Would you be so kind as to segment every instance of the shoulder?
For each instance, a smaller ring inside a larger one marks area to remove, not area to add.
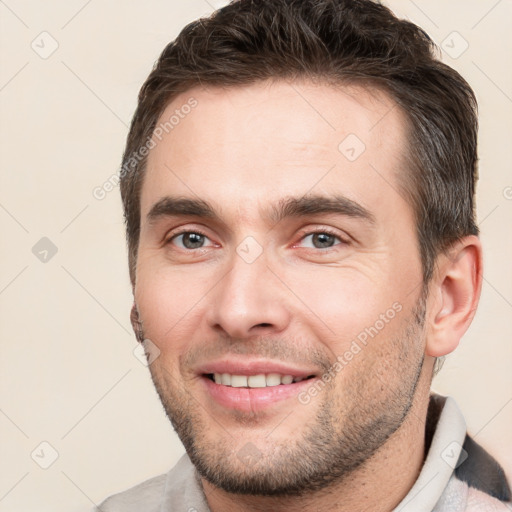
[[[441,497],[434,507],[433,512],[510,512],[510,502],[507,503],[490,495],[482,490],[469,486],[467,482],[460,480],[453,473]]]
[[[195,510],[199,512],[207,511],[208,507],[194,467],[188,456],[185,453],[168,473],[150,479],[123,492],[114,495],[106,499],[99,507],[100,512],[159,512],[164,509],[169,511],[174,510]]]
[[[509,512],[510,510],[509,506],[512,505],[510,502],[507,504],[493,497],[486,493],[474,488],[470,487],[468,489],[466,508],[464,512]]]
[[[491,512],[510,511],[511,499],[510,484],[502,467],[491,455],[468,434],[466,434],[463,446],[463,457],[454,472],[453,479],[462,490],[460,494],[465,497],[465,512]]]
[[[491,455],[469,435],[467,434],[464,441],[463,448],[464,457],[456,468],[455,473],[456,478],[466,483],[475,496],[486,495],[499,501],[504,502],[510,502],[512,499],[512,493],[510,488],[510,484],[503,469],[496,459]]]
[[[157,512],[160,510],[162,495],[164,491],[166,479],[166,475],[164,474],[145,481],[123,492],[114,495],[106,499],[98,508],[103,512],[138,512],[143,509],[146,512]]]

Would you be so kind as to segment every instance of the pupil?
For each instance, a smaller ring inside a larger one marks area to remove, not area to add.
[[[313,243],[317,248],[330,247],[331,247],[334,241],[334,236],[327,233],[317,233],[313,235]]]
[[[184,235],[183,239],[183,243],[185,247],[191,249],[201,247],[201,244],[202,246],[204,240],[204,236],[196,233],[188,233]]]

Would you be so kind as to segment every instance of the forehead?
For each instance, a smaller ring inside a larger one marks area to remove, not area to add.
[[[259,82],[245,87],[214,88],[194,88],[175,98],[160,116],[153,137],[154,145],[149,154],[141,201],[141,211],[143,218],[155,201],[166,194],[200,197],[219,206],[236,208],[240,217],[267,201],[274,202],[285,196],[300,196],[306,193],[340,192],[366,206],[382,202],[386,197],[391,201],[399,200],[397,177],[406,147],[406,118],[394,101],[382,91],[347,85],[332,86],[301,82]]]

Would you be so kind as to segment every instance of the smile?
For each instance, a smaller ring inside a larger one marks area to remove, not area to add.
[[[225,373],[208,373],[202,375],[203,389],[209,400],[226,410],[235,410],[250,413],[271,409],[279,404],[281,412],[283,403],[287,401],[292,407],[297,405],[296,401],[299,394],[313,384],[319,378],[313,375],[309,376],[294,376],[289,374],[269,373],[259,373],[252,375],[245,375]]]
[[[225,373],[216,373],[205,375],[216,384],[238,388],[258,388],[273,387],[283,385],[287,385],[300,382],[313,377],[314,376],[302,377],[295,377],[292,375],[286,375],[275,373],[251,375],[240,375]]]

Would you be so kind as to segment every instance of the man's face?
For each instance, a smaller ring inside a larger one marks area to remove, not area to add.
[[[406,147],[404,116],[384,94],[355,88],[334,88],[306,83],[275,82],[230,89],[194,89],[173,100],[157,123],[165,123],[177,110],[189,112],[151,148],[141,196],[141,228],[136,277],[135,295],[145,335],[161,352],[149,368],[165,408],[197,469],[210,482],[231,492],[278,495],[319,488],[347,474],[371,457],[402,423],[410,407],[422,367],[424,351],[421,296],[422,272],[412,208],[399,193],[397,174],[404,171],[401,160]],[[196,108],[179,110],[192,96],[197,102]]]

